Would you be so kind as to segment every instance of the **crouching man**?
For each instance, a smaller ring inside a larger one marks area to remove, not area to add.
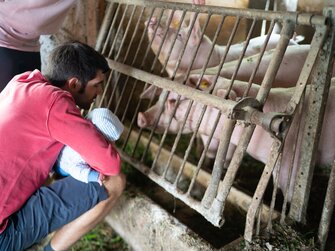
[[[44,250],[66,250],[85,234],[96,226],[109,212],[124,189],[125,185],[125,177],[120,171],[120,159],[119,155],[111,143],[105,139],[92,123],[81,116],[80,109],[88,109],[96,97],[103,92],[103,86],[104,74],[110,70],[103,56],[87,45],[77,42],[71,42],[59,46],[51,53],[46,72],[44,76],[37,70],[21,74],[14,77],[0,94],[0,250],[23,250],[38,242],[52,232],[56,231],[48,246]],[[70,176],[55,182],[48,186],[42,186],[55,162],[60,151],[64,145],[68,145],[82,156],[87,163],[105,178],[100,182],[92,182],[86,183],[78,181]]]

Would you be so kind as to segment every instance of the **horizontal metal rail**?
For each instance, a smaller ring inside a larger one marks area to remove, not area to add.
[[[154,8],[172,9],[176,10],[191,11],[197,12],[231,16],[237,16],[247,18],[256,18],[262,20],[266,20],[270,21],[275,20],[284,20],[289,21],[297,25],[323,25],[327,23],[327,18],[321,15],[318,15],[306,13],[301,14],[294,12],[284,12],[268,11],[253,9],[239,9],[227,7],[210,6],[202,5],[195,5],[183,3],[171,2],[165,2],[150,0],[108,0],[108,2],[115,3],[125,4],[130,5],[139,5]]]
[[[287,115],[279,113],[263,113],[252,107],[246,105],[242,107],[238,102],[232,100],[220,98],[220,97],[211,95],[207,93],[173,81],[147,72],[118,62],[107,58],[108,63],[110,67],[118,72],[132,77],[136,79],[176,93],[189,99],[196,100],[206,105],[214,107],[218,109],[225,114],[235,119],[244,120],[249,123],[257,124],[271,133],[278,134],[286,129],[286,125]],[[244,102],[249,105],[255,102]]]

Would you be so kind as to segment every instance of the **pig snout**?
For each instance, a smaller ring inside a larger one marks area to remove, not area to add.
[[[145,25],[148,26],[148,31],[149,33],[153,33],[156,27],[157,23],[157,19],[156,17],[152,17],[151,19],[145,22]]]
[[[148,119],[146,118],[145,113],[139,112],[138,114],[137,123],[140,128],[147,128],[149,125]]]

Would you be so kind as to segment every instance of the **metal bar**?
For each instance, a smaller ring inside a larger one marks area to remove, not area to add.
[[[224,123],[222,133],[222,137],[220,141],[217,153],[215,160],[211,178],[210,182],[207,188],[204,196],[202,200],[202,205],[204,205],[204,207],[209,208],[217,194],[218,189],[221,178],[223,172],[223,168],[225,160],[225,158],[227,154],[230,142],[230,139],[234,129],[236,121],[228,119],[226,119]]]
[[[187,43],[191,35],[192,29],[195,22],[197,18],[197,15],[193,15],[192,23],[189,27],[187,38],[180,53],[178,58],[177,63],[173,72],[172,78],[173,80],[175,76],[178,71],[179,67],[179,66],[184,55],[185,50],[187,46]],[[176,101],[176,105],[170,116],[169,120],[168,125],[163,134],[163,136],[161,140],[160,146],[162,146],[165,140],[172,120],[179,104],[180,100],[180,96],[178,96]],[[175,149],[177,144],[177,140],[179,141],[182,129],[184,126],[191,107],[189,104],[188,108],[184,122],[179,131],[175,140],[175,142],[172,150],[173,150],[170,155],[170,159],[171,161]],[[194,52],[191,58],[192,58],[188,71],[189,72],[192,66],[197,54],[200,45],[201,39],[200,39],[195,51]],[[170,160],[168,162],[164,169],[164,175],[166,174],[170,164]],[[154,162],[152,166],[155,166],[156,161],[158,158],[160,154],[160,149],[156,155]],[[177,175],[177,178],[174,184],[175,184],[175,186],[178,181],[179,177]],[[160,114],[157,120],[157,122],[160,118],[161,114]],[[166,102],[166,98],[165,97],[164,102],[165,103]],[[202,35],[203,37],[204,32],[203,30]],[[207,18],[207,22],[208,24],[208,20]]]
[[[327,239],[330,226],[331,219],[333,214],[335,201],[335,162],[333,162],[330,175],[329,178],[327,190],[324,204],[318,232],[318,240],[320,244],[320,250],[323,251],[325,248],[325,246]]]
[[[184,10],[205,13],[209,13],[220,15],[234,16],[238,16],[248,18],[254,18],[268,20],[270,21],[275,20],[289,20],[294,23],[298,25],[324,25],[327,19],[323,16],[309,13],[299,14],[295,12],[280,12],[274,11],[268,12],[264,10],[250,9],[238,9],[226,7],[222,7],[205,5],[196,5],[184,3],[170,2],[165,2],[149,0],[109,0],[107,1],[118,3],[125,3],[129,4],[142,5],[154,7],[158,7],[166,9],[171,9],[175,8],[179,10]]]
[[[292,147],[291,151],[296,153],[292,155],[292,157],[289,169],[288,180],[284,193],[284,199],[282,207],[282,212],[280,222],[280,223],[284,225],[286,216],[289,192],[291,183],[293,167],[295,162],[299,137],[299,133],[301,129],[301,118],[298,122],[297,131],[293,134],[296,138]],[[299,105],[298,109],[296,109],[295,115],[299,118],[303,117],[302,116],[303,106],[305,98],[305,92],[303,92],[300,104]],[[290,146],[285,146],[288,147]]]
[[[290,208],[289,216],[299,222],[306,222],[306,214],[309,196],[315,163],[316,152],[319,140],[326,102],[327,100],[330,84],[330,74],[333,64],[334,59],[333,55],[334,51],[334,31],[333,26],[329,33],[326,41],[316,60],[316,64],[314,69],[314,73],[311,79],[311,87],[308,106],[305,108],[309,110],[306,120],[301,146],[300,163],[296,178],[295,187],[292,199],[292,204]]]
[[[106,13],[104,16],[103,22],[102,22],[100,30],[97,37],[95,49],[100,52],[101,52],[103,43],[106,39],[107,33],[107,28],[110,24],[112,21],[113,4],[111,3],[109,3],[107,8]]]
[[[256,215],[261,203],[264,193],[269,181],[276,163],[281,151],[282,143],[275,138],[271,150],[270,159],[264,169],[261,177],[254,194],[252,203],[250,206],[248,211],[244,236],[246,240],[250,242],[252,239],[255,220]],[[264,103],[270,91],[272,83],[275,77],[275,73],[278,71],[282,59],[289,42],[291,35],[293,35],[294,28],[291,23],[286,22],[282,30],[281,34],[281,38],[277,46],[275,54],[271,61],[268,69],[265,75],[260,89],[257,95],[257,99],[262,103]]]
[[[161,106],[160,109],[159,114],[152,129],[151,130],[149,139],[149,143],[143,155],[142,160],[145,158],[153,137],[154,133],[154,129],[157,128],[157,125],[161,117],[163,110],[163,106]],[[174,40],[169,49],[169,52],[171,53],[172,50],[174,46],[183,22],[186,14],[186,12],[183,12],[178,27],[178,33],[175,34]],[[160,146],[153,162],[152,165],[151,169],[153,169],[160,154],[160,149],[161,149],[165,139],[166,137],[167,131],[166,129],[161,140]],[[167,27],[165,33],[164,32],[164,37],[166,37],[170,25],[173,18],[174,13],[174,9],[170,14],[170,15]],[[167,65],[170,58],[170,54],[166,58],[166,60],[160,74],[162,76],[163,73],[166,68]],[[169,93],[165,93],[163,98],[162,96],[162,103],[165,103],[167,99]],[[163,38],[160,47],[156,55],[157,56],[159,56],[162,46],[164,42]],[[154,97],[152,96],[149,103],[148,107],[150,106],[152,102]],[[180,53],[182,54],[186,47],[186,41],[183,47],[183,51]],[[176,73],[176,69],[172,77],[173,79]],[[179,65],[179,64],[181,60],[181,56],[177,64]],[[188,38],[190,35],[190,30],[188,33]],[[157,32],[154,33],[153,40],[156,33]],[[171,114],[170,120],[172,119],[172,115]]]
[[[260,90],[259,91],[256,98],[261,104],[264,104],[271,89],[274,80],[281,63],[287,47],[291,37],[293,36],[294,30],[294,24],[290,22],[286,22],[283,27],[282,31],[281,32],[281,37],[277,45],[272,59],[263,79]]]
[[[121,42],[120,48],[122,48],[129,31],[131,23],[135,14],[137,6],[134,6],[130,17],[125,31],[124,36]],[[143,8],[142,11],[137,23],[128,47],[124,57],[123,62],[125,63],[129,53],[131,46],[133,42],[134,35],[136,32],[138,28],[139,22],[143,13]],[[120,98],[116,105],[115,109],[115,113],[117,113],[119,107],[125,91],[127,86],[128,85],[124,84],[121,91],[120,96]],[[115,58],[117,60],[118,60],[121,54],[121,49],[120,49],[117,54]],[[114,82],[119,83],[119,78]],[[121,74],[117,75],[120,76],[120,75]],[[132,97],[132,95],[129,96]],[[129,98],[128,102],[130,100]],[[124,110],[127,111],[127,109]]]
[[[120,21],[116,32],[115,35],[115,37],[110,49],[109,50],[108,57],[110,58],[113,52],[114,48],[115,45],[123,24],[126,17],[126,14],[128,10],[128,6],[130,5],[126,5],[124,10]]]
[[[115,26],[117,19],[117,18],[119,15],[119,13],[121,9],[121,5],[119,4],[118,3],[117,8],[113,16],[113,20],[110,26],[107,36],[105,40],[105,43],[102,49],[102,54],[106,54],[105,53],[107,49],[107,46],[111,38],[112,33],[113,29]],[[116,39],[116,36],[113,38]]]
[[[220,110],[226,114],[228,114],[230,110],[237,102],[230,100],[222,100],[222,98],[205,93],[199,90],[197,90],[188,86],[182,85],[171,80],[162,78],[152,74],[146,72],[142,70],[119,63],[113,60],[107,59],[109,66],[113,69],[119,72],[129,76],[151,84],[167,90],[178,93],[180,95],[193,100],[198,100],[202,103],[206,105],[212,106]]]
[[[281,151],[282,146],[282,142],[278,141],[280,140],[275,140],[272,145],[271,150],[270,158],[264,169],[261,177],[254,194],[252,203],[249,208],[247,215],[245,230],[244,235],[245,240],[249,241],[250,242],[252,241],[253,231],[256,217],[258,209],[263,197],[265,189],[267,186],[273,171],[274,167],[276,164]]]

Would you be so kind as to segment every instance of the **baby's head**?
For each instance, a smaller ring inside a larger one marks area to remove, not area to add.
[[[105,108],[96,108],[87,114],[86,119],[90,120],[103,135],[110,141],[115,141],[119,139],[124,129],[123,125],[120,121],[115,114],[112,113],[109,109]]]

